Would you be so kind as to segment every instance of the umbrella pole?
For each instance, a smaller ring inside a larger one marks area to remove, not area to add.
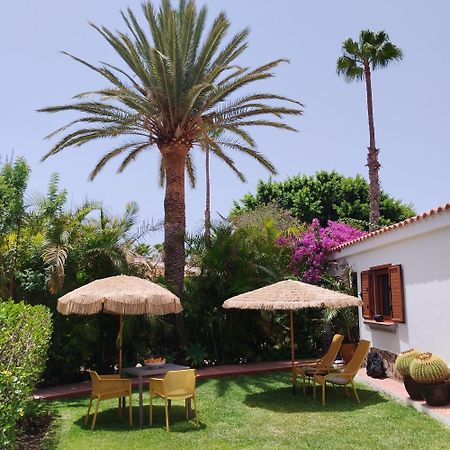
[[[119,353],[118,358],[118,365],[119,375],[121,379],[122,377],[122,349],[123,327],[123,316],[121,313],[119,316],[119,324],[118,349]],[[119,411],[120,417],[122,413],[122,409],[125,408],[125,398],[123,398],[125,397],[119,398]]]
[[[122,347],[123,327],[123,316],[124,315],[120,314],[119,321],[119,343],[118,348],[119,346],[118,352],[119,350],[118,363],[119,374],[121,378],[122,376]]]
[[[293,312],[291,309],[290,314],[290,331],[291,351],[291,363],[292,365],[291,370],[292,390],[294,395],[295,395],[295,391],[294,372],[295,363],[294,342],[294,323]]]

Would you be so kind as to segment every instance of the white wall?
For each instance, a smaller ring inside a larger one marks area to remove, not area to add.
[[[444,212],[366,240],[345,248],[334,254],[334,258],[340,265],[346,262],[358,273],[358,292],[360,292],[360,272],[374,266],[385,264],[401,264],[403,272],[405,311],[405,323],[399,323],[395,332],[375,329],[364,323],[360,310],[360,330],[361,338],[370,340],[375,347],[397,353],[412,348],[435,353],[443,357],[450,365],[450,209]]]

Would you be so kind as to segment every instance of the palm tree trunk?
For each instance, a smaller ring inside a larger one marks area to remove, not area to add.
[[[379,218],[380,191],[379,178],[379,170],[381,166],[378,159],[379,149],[376,148],[375,139],[375,133],[373,107],[371,76],[370,66],[367,60],[364,64],[364,70],[366,86],[367,101],[369,132],[370,138],[367,159],[367,164],[369,171],[369,197],[370,209],[369,226],[371,230],[378,224]]]
[[[174,144],[160,148],[163,159],[166,181],[164,206],[165,212],[164,229],[165,233],[164,244],[164,252],[165,278],[175,286],[177,295],[182,297],[183,293],[183,285],[185,262],[185,230],[186,226],[185,211],[185,167],[186,157],[189,149],[187,145],[178,144]]]
[[[205,153],[205,160],[206,182],[206,189],[205,212],[205,230],[204,235],[206,244],[209,245],[211,240],[211,210],[210,206],[211,202],[210,191],[210,179],[209,152],[209,148],[206,148]]]

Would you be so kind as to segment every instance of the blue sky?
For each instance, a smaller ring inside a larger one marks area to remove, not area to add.
[[[450,122],[450,26],[450,2],[443,0],[428,2],[405,0],[372,2],[364,1],[299,1],[217,0],[207,2],[210,20],[223,8],[232,22],[232,32],[250,26],[250,46],[240,63],[255,66],[283,56],[292,62],[279,67],[276,78],[264,83],[261,88],[295,98],[305,104],[303,116],[287,120],[300,131],[293,133],[270,129],[253,132],[259,148],[275,165],[281,179],[301,173],[310,174],[322,169],[335,170],[349,176],[360,174],[367,176],[366,155],[368,136],[364,85],[360,83],[348,84],[336,75],[335,62],[341,51],[341,42],[348,37],[357,38],[360,29],[385,30],[404,53],[404,60],[373,74],[374,103],[377,144],[380,150],[382,188],[396,198],[412,203],[419,213],[450,201],[450,139],[448,131]],[[103,201],[111,212],[120,213],[128,200],[138,201],[142,220],[157,220],[163,217],[163,192],[158,185],[158,160],[156,151],[143,154],[124,174],[116,175],[117,163],[112,163],[92,182],[87,181],[88,174],[100,157],[111,147],[105,142],[66,151],[40,164],[40,159],[52,143],[43,139],[47,134],[68,121],[71,116],[37,114],[35,110],[44,106],[67,103],[77,93],[105,85],[96,75],[59,52],[64,50],[93,62],[101,60],[116,64],[119,60],[106,42],[88,25],[88,21],[114,29],[125,30],[119,11],[128,6],[140,12],[140,1],[128,0],[27,1],[17,0],[3,5],[3,22],[0,28],[2,102],[0,128],[2,139],[0,155],[25,156],[33,170],[29,187],[31,193],[45,191],[51,174],[59,171],[62,187],[68,189],[72,205],[80,204],[85,197]],[[234,202],[248,192],[254,192],[258,178],[267,179],[268,173],[245,156],[236,155],[235,160],[249,181],[243,185],[221,161],[212,160],[212,211],[226,216]],[[201,229],[204,205],[203,159],[195,149],[198,183],[196,190],[187,189],[187,228],[192,232]],[[157,234],[151,240],[162,240]]]

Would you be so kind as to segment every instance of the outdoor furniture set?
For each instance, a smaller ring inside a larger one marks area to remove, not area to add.
[[[123,369],[122,373],[138,378],[139,390],[139,426],[143,426],[143,383],[148,381],[150,390],[149,423],[152,427],[153,410],[153,398],[158,396],[164,399],[165,406],[166,431],[169,432],[169,410],[172,400],[184,400],[185,404],[186,418],[190,418],[191,405],[189,401],[193,400],[197,427],[199,426],[195,395],[196,371],[188,367],[172,364],[165,364],[158,368],[138,367],[127,368]],[[94,416],[92,421],[91,430],[95,427],[99,404],[101,400],[119,398],[119,415],[122,416],[122,407],[124,403],[120,400],[128,398],[129,404],[129,424],[132,425],[132,381],[128,378],[122,378],[118,375],[99,375],[94,371],[88,370],[92,383],[92,390],[88,410],[85,419],[85,425],[88,421],[93,400],[96,400]],[[166,375],[162,378],[156,378],[155,375]]]
[[[326,383],[344,386],[345,390],[348,396],[347,385],[351,385],[354,394],[358,403],[360,403],[353,381],[353,380],[367,355],[370,348],[370,342],[366,340],[361,340],[358,344],[353,355],[348,363],[342,366],[334,364],[338,352],[343,339],[343,335],[335,334],[328,350],[323,357],[317,360],[314,364],[310,364],[306,366],[298,365],[293,368],[292,375],[294,387],[297,381],[297,376],[302,377],[303,391],[304,396],[306,392],[306,378],[311,379],[313,384],[313,396],[316,397],[316,383],[322,386],[322,405],[325,405],[325,395]]]

